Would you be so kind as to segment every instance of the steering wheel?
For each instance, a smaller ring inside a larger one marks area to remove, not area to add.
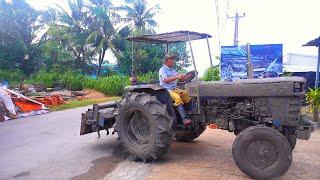
[[[190,81],[195,78],[196,74],[196,72],[197,71],[193,70],[191,71],[190,71],[187,73],[186,74],[187,77],[185,81],[186,81],[186,83],[192,82]]]
[[[196,71],[192,70],[194,71],[191,71],[187,72],[186,76],[188,77],[183,81],[178,81],[178,86],[182,86],[186,84],[187,83],[191,82],[191,81],[195,76],[196,78]]]
[[[191,80],[195,78],[196,74],[196,71],[193,70],[186,73],[187,79],[186,77],[185,81],[178,81],[178,86],[182,86],[186,84],[187,83],[191,82]]]

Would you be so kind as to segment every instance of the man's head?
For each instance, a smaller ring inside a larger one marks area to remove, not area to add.
[[[164,64],[170,68],[174,66],[175,64],[175,55],[167,54],[165,54],[164,59]]]

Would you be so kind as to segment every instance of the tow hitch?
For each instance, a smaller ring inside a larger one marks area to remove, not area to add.
[[[107,135],[109,135],[109,129],[112,128],[115,123],[117,114],[118,114],[118,103],[116,101],[102,105],[94,104],[92,109],[88,109],[85,113],[82,113],[81,124],[80,135],[88,134],[93,132],[97,132],[98,133],[98,137],[100,137],[100,130],[106,129],[105,130],[107,131]],[[114,131],[111,133],[113,134],[116,132]]]

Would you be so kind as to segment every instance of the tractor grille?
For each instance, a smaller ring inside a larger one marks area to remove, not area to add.
[[[301,97],[296,97],[298,98],[293,98],[290,100],[289,107],[288,119],[289,123],[294,123],[300,120],[300,116],[301,104]]]

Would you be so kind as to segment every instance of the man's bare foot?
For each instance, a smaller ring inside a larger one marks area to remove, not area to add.
[[[192,120],[188,118],[183,120],[183,125],[184,123],[185,127],[188,127],[192,125]]]

